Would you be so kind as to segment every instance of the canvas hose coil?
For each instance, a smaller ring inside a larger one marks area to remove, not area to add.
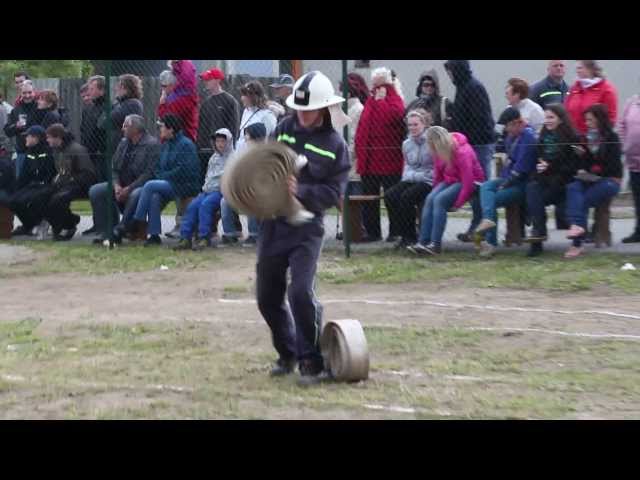
[[[321,349],[325,364],[331,375],[336,381],[353,382],[367,379],[369,371],[369,356],[367,343],[363,328],[357,320],[348,319],[344,320],[333,320],[326,323],[323,329],[320,341]]]
[[[249,147],[230,160],[225,169],[221,182],[221,190],[224,198],[237,212],[252,216],[260,220],[273,219],[277,217],[286,217],[288,222],[295,225],[304,223],[314,218],[294,196],[290,195],[288,188],[288,178],[292,175],[296,176],[307,161],[306,157],[297,155],[292,149],[279,142],[269,142]]]

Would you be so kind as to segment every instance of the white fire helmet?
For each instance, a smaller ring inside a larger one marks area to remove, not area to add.
[[[295,110],[308,111],[329,107],[344,102],[345,98],[335,95],[335,90],[329,78],[319,71],[311,71],[301,77],[295,82],[292,93],[286,100],[287,106]]]

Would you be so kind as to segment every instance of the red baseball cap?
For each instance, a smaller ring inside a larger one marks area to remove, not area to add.
[[[213,68],[204,72],[200,75],[200,78],[205,81],[212,80],[212,79],[223,80],[225,77],[223,71],[218,68]]]

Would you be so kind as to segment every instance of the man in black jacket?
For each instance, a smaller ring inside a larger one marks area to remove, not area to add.
[[[93,76],[87,81],[88,93],[93,102],[83,109],[80,130],[81,137],[80,142],[87,150],[94,165],[98,181],[106,179],[105,163],[106,141],[106,132],[103,128],[105,116],[104,110],[105,94],[105,77],[101,76]],[[92,227],[82,233],[84,235],[93,234],[97,232],[94,217]]]
[[[31,82],[26,81],[22,83],[21,92],[21,101],[11,112],[4,128],[4,132],[8,138],[15,137],[16,157],[15,171],[16,179],[20,175],[23,164],[25,160],[26,150],[26,139],[24,135],[28,128],[36,124],[35,122],[38,117],[37,104],[33,86]]]
[[[468,60],[449,60],[443,65],[456,88],[455,98],[450,110],[449,131],[461,133],[465,135],[476,154],[485,174],[486,181],[491,179],[491,164],[495,148],[496,136],[494,130],[495,124],[493,118],[489,97],[484,85],[474,77]],[[478,219],[472,221],[468,228],[467,232],[458,234],[458,239],[465,242],[472,242],[472,234],[477,224]]]
[[[145,130],[144,119],[141,115],[132,114],[125,117],[122,129],[124,137],[120,142],[113,157],[113,191],[111,204],[113,224],[116,225],[116,239],[120,239],[127,226],[132,222],[142,188],[147,181],[153,178],[155,168],[160,152],[160,143]],[[89,195],[98,231],[104,232],[102,238],[95,239],[93,243],[102,243],[108,236],[105,230],[109,195],[106,182],[93,185],[89,191]],[[119,212],[123,214],[122,220],[118,224]]]
[[[564,79],[566,68],[565,60],[550,60],[547,69],[548,76],[531,86],[529,96],[531,100],[539,104],[544,110],[548,104],[557,103],[563,104],[568,92],[568,86]]]
[[[72,133],[65,130],[63,124],[53,124],[46,131],[47,141],[54,151],[55,165],[57,174],[53,181],[53,192],[45,210],[45,219],[51,224],[55,240],[70,240],[74,235],[81,217],[72,213],[69,207],[71,202],[76,199],[86,197],[88,190],[96,181],[96,171],[95,166],[91,161],[87,149],[75,141]]]

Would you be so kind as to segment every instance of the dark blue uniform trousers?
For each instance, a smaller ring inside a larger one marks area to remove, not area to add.
[[[322,325],[322,307],[315,297],[314,288],[317,264],[322,246],[324,229],[321,225],[309,224],[302,227],[288,227],[279,222],[268,221],[263,223],[258,242],[257,285],[257,301],[259,310],[271,329],[273,344],[282,359],[289,360],[295,358],[299,361],[309,360],[321,369],[323,365],[319,342]],[[288,289],[288,307],[285,301],[285,293],[287,293],[287,269],[290,269],[291,280]]]

